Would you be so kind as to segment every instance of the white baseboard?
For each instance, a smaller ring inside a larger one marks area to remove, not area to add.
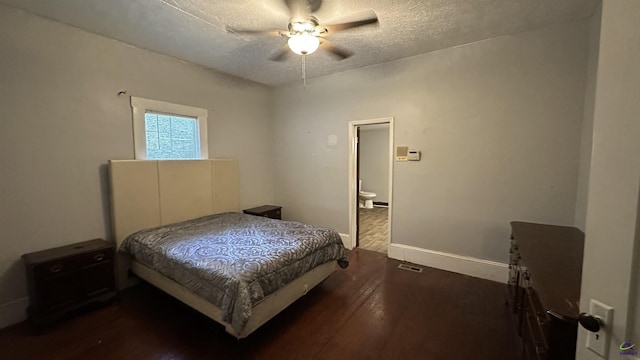
[[[506,283],[508,279],[508,265],[503,263],[436,251],[430,250],[399,244],[391,243],[388,249],[388,256],[391,258],[440,269],[480,278],[499,282]]]
[[[0,305],[0,328],[2,328],[27,320],[26,310],[29,302],[27,297],[16,300]]]
[[[341,233],[339,234],[345,247],[346,248],[351,250],[353,248],[352,245],[350,237],[350,235]]]

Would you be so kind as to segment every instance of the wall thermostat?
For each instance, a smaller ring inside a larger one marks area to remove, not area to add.
[[[408,155],[407,157],[409,161],[419,161],[421,158],[421,152],[418,150],[410,150],[408,151]]]

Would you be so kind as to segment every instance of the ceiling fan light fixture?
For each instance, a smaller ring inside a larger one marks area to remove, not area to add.
[[[312,20],[305,20],[303,21],[291,21],[289,26],[289,30],[293,33],[313,33],[316,29],[317,25],[317,19],[315,22]]]
[[[305,32],[297,34],[291,36],[288,41],[288,45],[293,52],[299,55],[308,55],[314,52],[318,49],[320,42],[317,36]]]

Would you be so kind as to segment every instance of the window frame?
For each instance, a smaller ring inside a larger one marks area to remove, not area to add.
[[[198,128],[200,151],[200,157],[196,159],[208,159],[207,125],[208,111],[205,109],[162,101],[131,96],[130,100],[132,109],[133,123],[134,147],[134,158],[137,160],[147,160],[145,117],[146,112],[153,112],[179,116],[195,118],[197,120]]]

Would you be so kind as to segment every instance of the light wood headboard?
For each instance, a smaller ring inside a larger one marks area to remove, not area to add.
[[[237,159],[213,159],[211,160],[109,160],[112,220],[113,232],[117,247],[130,234],[143,229],[181,221],[206,215],[231,211],[239,211],[239,180]]]

